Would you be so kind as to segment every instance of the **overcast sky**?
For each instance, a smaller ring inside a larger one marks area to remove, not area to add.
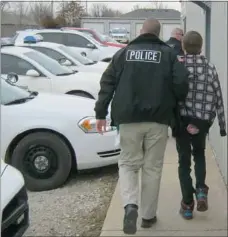
[[[142,7],[147,7],[153,5],[149,2],[153,2],[151,1],[143,1],[145,0],[140,1],[122,0],[124,1],[118,0],[101,0],[96,2],[96,0],[88,0],[87,3],[88,7],[88,11],[94,3],[104,3],[108,5],[110,7],[117,10],[117,9],[125,13],[131,11],[133,6],[137,4],[138,5]],[[159,1],[162,2],[167,6],[167,8],[179,10],[180,12],[180,2],[178,1],[167,0],[165,1]],[[55,1],[54,7],[55,6],[57,6],[59,1]],[[81,0],[84,6],[85,4],[86,0]],[[10,0],[13,2],[18,2],[18,0]],[[28,2],[32,2],[34,1],[39,2],[35,0],[31,0]],[[40,0],[43,1],[48,2],[45,0]],[[62,1],[67,1],[65,0],[64,0]],[[24,0],[23,2],[25,2]]]
[[[148,1],[136,1],[126,0],[122,1],[118,0],[118,2],[116,2],[112,0],[107,0],[103,3],[107,3],[106,4],[114,9],[117,9],[122,11],[126,13],[127,12],[131,11],[133,6],[137,4],[138,5],[142,7],[147,7],[153,5]],[[166,0],[168,1],[162,1],[167,7],[167,8],[179,10],[180,12],[180,2],[178,1],[175,2],[171,0]],[[88,1],[88,8],[90,8],[90,7],[93,3]]]

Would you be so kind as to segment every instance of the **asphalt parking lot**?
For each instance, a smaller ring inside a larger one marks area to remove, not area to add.
[[[115,189],[118,178],[118,170],[117,166],[112,166],[76,174],[72,174],[67,183],[62,187],[54,190],[42,192],[29,192],[30,216],[31,223],[29,228],[25,235],[26,236],[91,236],[95,237],[100,235],[101,230],[111,198]]]

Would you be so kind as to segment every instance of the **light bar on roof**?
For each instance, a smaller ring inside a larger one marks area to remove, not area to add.
[[[24,39],[24,43],[37,43],[43,41],[43,37],[42,36],[37,34],[37,35],[26,36]]]

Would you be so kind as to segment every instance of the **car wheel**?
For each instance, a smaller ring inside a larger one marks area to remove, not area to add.
[[[17,145],[14,150],[11,159],[11,164],[22,172],[24,176],[25,180],[26,187],[31,191],[41,191],[53,189],[57,188],[64,183],[67,179],[69,175],[71,169],[72,163],[72,158],[71,153],[67,145],[64,140],[57,135],[47,132],[37,132],[28,135],[23,138]]]
[[[91,95],[85,92],[79,91],[74,91],[66,93],[68,94],[78,96],[86,98],[94,99],[95,98]]]

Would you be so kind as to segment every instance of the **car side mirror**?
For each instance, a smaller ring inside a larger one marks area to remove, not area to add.
[[[16,73],[12,72],[10,73],[8,73],[7,78],[6,80],[12,83],[17,83],[18,79],[18,75]]]
[[[58,60],[59,64],[61,64],[63,66],[71,66],[72,65],[71,61],[65,58],[61,58],[63,59]]]
[[[39,72],[33,69],[31,69],[26,72],[26,76],[35,77],[39,77],[40,76]]]
[[[105,62],[110,63],[112,59],[113,58],[107,57],[109,58],[105,58],[100,61]]]
[[[88,55],[84,52],[81,52],[81,54],[84,58],[85,57]]]
[[[87,43],[87,47],[91,49],[96,49],[96,46],[93,44],[89,43],[88,45]]]

